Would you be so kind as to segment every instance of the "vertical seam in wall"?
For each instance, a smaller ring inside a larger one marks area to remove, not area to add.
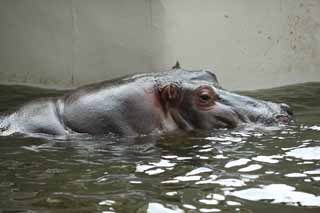
[[[149,20],[148,27],[149,34],[150,38],[149,39],[151,49],[152,50],[148,53],[151,54],[151,61],[149,63],[149,67],[152,71],[154,68],[153,58],[154,56],[154,51],[153,47],[154,48],[152,44],[153,44],[153,35],[152,31],[153,19],[152,2],[152,0],[146,0],[148,11],[149,18],[147,19]]]
[[[72,53],[71,59],[72,57],[71,66],[71,85],[74,86],[75,80],[74,74],[75,70],[75,63],[76,45],[76,9],[75,11],[73,0],[71,0],[71,15],[72,33],[71,37],[72,41],[72,50],[71,55]]]
[[[153,17],[152,14],[153,16],[152,5],[152,0],[148,0],[149,4],[149,9],[150,23],[150,31],[152,28],[153,21]]]
[[[150,61],[148,63],[148,69],[154,70],[152,69],[154,68],[153,61],[153,47],[152,42],[153,44],[152,26],[152,21],[153,23],[152,16],[152,0],[147,0],[145,1],[146,7],[146,11],[147,9],[146,16],[147,14],[146,19],[147,31],[149,36],[148,45],[150,48],[151,49],[147,50],[148,57],[150,54]]]

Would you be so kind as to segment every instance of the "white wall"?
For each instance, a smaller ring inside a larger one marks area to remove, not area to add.
[[[2,82],[17,82],[37,84],[52,86],[60,86],[69,87],[123,75],[126,73],[150,71],[152,58],[150,50],[150,9],[149,2],[144,0],[26,0],[0,0],[0,76]]]
[[[216,68],[218,76],[226,87],[234,89],[245,89],[264,88],[299,82],[320,80],[320,0],[270,0],[266,1],[260,0],[243,0],[239,1],[227,0],[215,1],[211,0],[193,1],[180,1],[164,0],[162,6],[161,15],[163,19],[161,25],[154,24],[160,33],[164,34],[163,50],[154,55],[160,55],[164,57],[157,66],[162,67],[171,62],[173,58],[179,58],[185,67],[199,68],[203,66]]]
[[[157,71],[169,69],[176,60],[180,60],[182,67],[189,69],[214,68],[223,86],[230,89],[248,89],[265,88],[306,81],[320,81],[320,0],[314,0],[187,0],[48,0],[0,0],[0,82],[40,84],[46,86],[69,87],[137,72]]]

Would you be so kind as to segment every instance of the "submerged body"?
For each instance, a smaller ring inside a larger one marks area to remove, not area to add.
[[[280,122],[288,122],[291,114],[287,105],[268,102],[258,100],[226,91],[220,87],[214,74],[210,71],[188,71],[180,69],[175,69],[167,72],[157,73],[139,74],[110,81],[101,82],[71,90],[61,97],[53,98],[45,98],[33,101],[26,104],[13,113],[0,117],[0,135],[9,135],[16,132],[29,134],[40,133],[55,135],[66,135],[71,132],[84,133],[95,135],[102,135],[112,133],[119,135],[132,136],[157,132],[166,132],[180,129],[185,130],[225,128],[232,128],[244,123],[257,123],[272,124]]]

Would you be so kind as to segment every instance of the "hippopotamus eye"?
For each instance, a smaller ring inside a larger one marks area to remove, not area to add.
[[[204,107],[209,107],[213,105],[214,105],[215,98],[216,96],[213,90],[213,89],[208,86],[202,86],[198,88],[196,92],[195,102],[198,106],[203,108]]]
[[[211,97],[207,94],[202,94],[199,96],[200,100],[200,101],[207,102],[209,100],[210,100]]]

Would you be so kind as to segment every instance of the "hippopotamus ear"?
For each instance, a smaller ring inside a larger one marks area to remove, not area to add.
[[[159,90],[161,101],[166,102],[172,102],[178,98],[178,86],[176,84],[172,83],[165,85],[160,87]]]
[[[175,62],[177,63],[171,68],[174,69],[181,69],[179,61]]]

